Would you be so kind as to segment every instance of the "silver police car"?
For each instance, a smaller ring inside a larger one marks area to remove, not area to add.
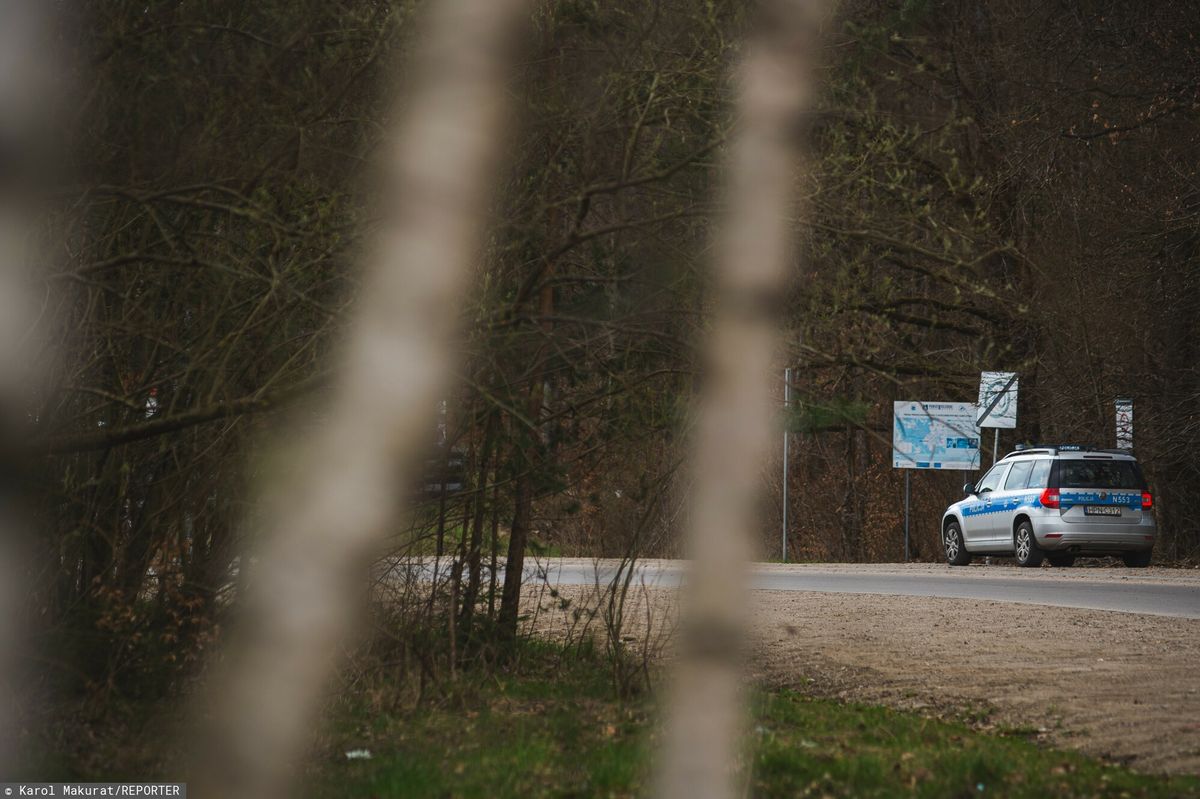
[[[943,517],[941,531],[947,562],[957,566],[970,564],[972,556],[990,554],[1014,556],[1020,566],[1035,567],[1047,560],[1054,566],[1071,566],[1079,555],[1118,555],[1128,567],[1148,567],[1156,537],[1152,497],[1138,462],[1127,450],[1098,450],[1070,444],[1022,449],[1005,456],[976,483],[964,485],[964,499],[949,506]]]

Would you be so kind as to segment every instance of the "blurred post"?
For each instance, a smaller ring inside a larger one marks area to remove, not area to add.
[[[440,0],[430,3],[423,35],[414,39],[416,56],[404,113],[383,154],[385,198],[356,312],[338,362],[331,403],[280,499],[257,527],[263,542],[256,564],[243,556],[243,568],[252,569],[244,615],[209,699],[212,710],[190,779],[196,795],[226,799],[269,799],[290,794],[288,768],[304,754],[324,687],[340,647],[354,627],[356,601],[364,592],[369,557],[399,509],[397,499],[410,483],[421,450],[433,438],[436,402],[450,389],[463,296],[482,245],[487,212],[510,113],[508,80],[521,23],[529,19],[526,0]]]
[[[685,590],[679,657],[668,703],[664,746],[657,785],[659,795],[671,799],[738,796],[744,726],[741,675],[746,606],[745,563],[757,523],[762,464],[767,462],[778,412],[773,390],[778,342],[778,319],[794,255],[802,139],[814,92],[813,66],[824,9],[818,0],[765,0],[738,67],[735,129],[725,165],[725,216],[716,241],[715,322],[707,348],[706,378],[698,410],[694,459],[695,472],[689,545],[694,562]]]

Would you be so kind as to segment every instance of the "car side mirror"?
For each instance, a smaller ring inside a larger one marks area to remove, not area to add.
[[[973,483],[968,482],[963,485],[963,492],[964,496],[972,496],[975,492],[975,487]]]

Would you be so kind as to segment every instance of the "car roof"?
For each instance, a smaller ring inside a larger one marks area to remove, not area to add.
[[[1136,461],[1136,457],[1129,450],[1121,449],[1106,449],[1075,445],[1046,445],[1019,449],[1005,455],[1001,460],[1015,460],[1023,456],[1034,457],[1055,457],[1065,459],[1095,459]]]

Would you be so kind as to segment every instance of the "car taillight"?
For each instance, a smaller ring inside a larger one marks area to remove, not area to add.
[[[1045,488],[1040,497],[1040,503],[1044,508],[1056,509],[1060,508],[1060,493],[1058,488]]]
[[[1151,493],[1143,491],[1141,495],[1141,506],[1143,510],[1151,509],[1153,505],[1153,501]]]

